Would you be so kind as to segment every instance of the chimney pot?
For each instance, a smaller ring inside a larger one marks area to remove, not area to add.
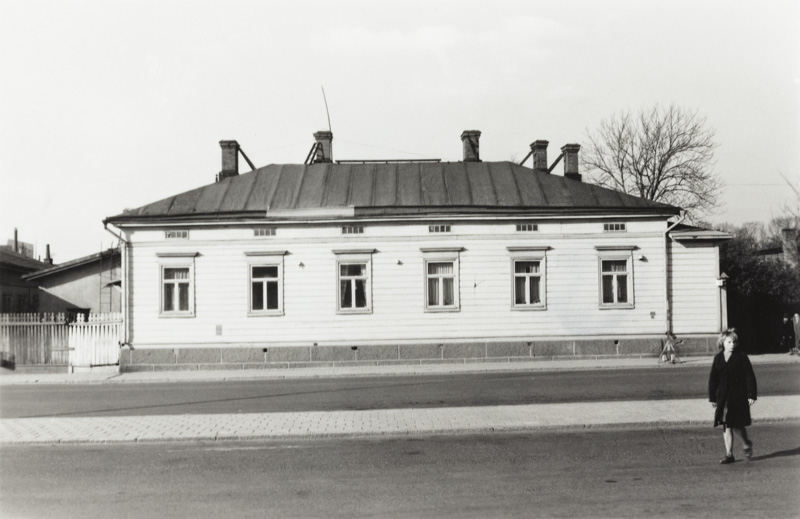
[[[547,148],[550,142],[546,140],[535,140],[530,146],[532,152],[533,162],[533,169],[537,169],[546,171],[548,170],[547,153]]]
[[[481,134],[481,132],[477,130],[466,130],[461,135],[463,147],[463,162],[481,162],[479,151],[479,141]]]
[[[578,156],[580,148],[580,144],[567,144],[561,148],[561,150],[564,156],[564,177],[581,182],[582,180],[582,176],[579,172],[579,163]]]
[[[328,131],[319,131],[313,134],[317,144],[315,155],[312,163],[330,163],[333,161],[332,156],[332,141],[333,139],[332,132]]]
[[[239,145],[236,140],[221,140],[219,143],[221,148],[222,168],[217,177],[217,181],[221,181],[229,177],[238,176],[239,172],[238,163],[238,157]]]

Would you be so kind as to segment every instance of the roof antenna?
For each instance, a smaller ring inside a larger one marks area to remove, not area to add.
[[[321,85],[322,92],[325,105],[326,109],[326,113],[329,127],[329,131],[332,133],[330,118],[327,101],[324,89],[324,86]]]

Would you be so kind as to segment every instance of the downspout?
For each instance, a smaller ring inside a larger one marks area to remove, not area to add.
[[[668,263],[669,253],[669,240],[668,233],[686,218],[685,211],[679,219],[667,228],[664,232],[664,266],[665,306],[665,334],[671,334],[672,328],[671,303],[669,293],[669,267]]]
[[[120,347],[125,346],[130,346],[129,339],[129,307],[128,296],[129,278],[128,269],[128,250],[130,242],[107,227],[108,223],[103,221],[105,230],[120,240],[122,244],[121,258],[122,280],[122,306],[123,328],[123,336],[120,342]]]

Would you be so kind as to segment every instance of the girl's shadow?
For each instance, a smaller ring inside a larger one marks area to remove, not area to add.
[[[772,458],[790,456],[800,455],[800,447],[789,450],[780,451],[760,456],[755,456],[750,459],[750,461],[757,461],[764,460]]]

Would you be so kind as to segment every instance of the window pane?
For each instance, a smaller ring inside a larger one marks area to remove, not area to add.
[[[164,286],[164,311],[174,311],[174,289],[175,285],[171,283],[166,283]]]
[[[602,272],[626,272],[626,260],[608,260],[602,262]]]
[[[536,277],[530,277],[530,304],[537,304],[541,303],[540,294],[540,278]]]
[[[526,304],[525,295],[525,277],[515,277],[515,304]]]
[[[443,290],[444,306],[454,306],[454,292],[453,290],[454,286],[452,278],[443,278]]]
[[[253,278],[278,278],[278,266],[259,266],[257,267],[253,267],[252,272]]]
[[[340,276],[364,276],[366,271],[366,264],[340,264]]]
[[[439,306],[439,279],[433,278],[428,280],[428,306]]]
[[[453,262],[447,262],[445,263],[428,263],[428,275],[446,275],[453,274]]]
[[[252,310],[255,311],[264,310],[264,295],[263,284],[260,282],[252,282]]]
[[[617,275],[617,297],[618,295],[617,302],[622,303],[628,303],[627,291],[627,275]]]
[[[267,309],[272,310],[276,310],[279,308],[278,293],[278,283],[273,281],[266,283],[267,295]]]
[[[189,280],[189,268],[164,268],[164,279],[180,279]]]
[[[340,283],[340,308],[352,308],[351,280],[341,280]]]
[[[613,276],[606,276],[604,275],[602,279],[602,303],[614,303],[613,290]]]
[[[365,280],[361,279],[357,279],[355,282],[355,290],[356,308],[364,308],[367,306],[365,284],[366,284]]]
[[[515,264],[515,273],[539,273],[539,261],[516,261]]]
[[[178,285],[179,291],[179,311],[189,311],[189,283],[181,283]]]

